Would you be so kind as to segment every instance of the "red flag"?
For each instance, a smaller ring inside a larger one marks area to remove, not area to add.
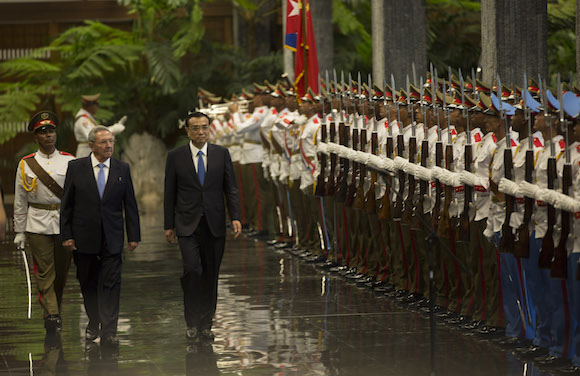
[[[301,27],[298,29],[295,66],[295,87],[297,95],[300,99],[307,91],[309,86],[315,93],[319,93],[318,88],[318,77],[319,71],[313,26],[309,3],[309,0],[299,0],[300,11],[302,17],[304,9],[307,11],[303,14],[306,18],[306,30]],[[305,74],[308,82],[305,82]],[[304,36],[304,30],[307,33]]]
[[[301,28],[301,19],[299,7],[298,0],[287,0],[286,21],[285,39],[285,43],[284,47],[296,52],[297,40],[298,33]]]

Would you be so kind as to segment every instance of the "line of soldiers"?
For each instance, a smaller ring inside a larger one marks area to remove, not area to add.
[[[391,297],[415,310],[429,311],[429,269],[434,270],[434,297],[437,317],[478,335],[485,336],[542,365],[559,367],[577,373],[580,363],[580,285],[578,268],[580,241],[580,202],[574,198],[580,191],[580,133],[578,88],[559,84],[554,91],[540,81],[524,78],[523,87],[506,88],[499,79],[492,85],[450,71],[444,81],[432,68],[425,79],[397,87],[394,79],[381,85],[348,78],[320,80],[320,96],[310,91],[298,100],[287,80],[255,86],[255,92],[225,103],[203,89],[199,93],[209,105],[205,110],[213,117],[212,132],[213,141],[228,146],[239,171],[244,221],[250,235],[264,239],[273,234],[278,238],[268,242],[278,248],[287,248],[310,263]],[[247,104],[247,112],[239,110]]]

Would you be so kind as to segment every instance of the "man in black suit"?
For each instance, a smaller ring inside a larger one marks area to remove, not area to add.
[[[89,156],[71,161],[67,171],[61,205],[61,238],[63,246],[74,251],[73,256],[77,269],[77,277],[79,281],[89,322],[86,331],[86,341],[93,341],[98,337],[100,328],[101,345],[115,347],[119,345],[116,337],[119,309],[122,261],[122,252],[124,240],[124,213],[128,242],[128,250],[132,251],[137,247],[140,240],[140,230],[138,209],[128,163],[112,158],[114,143],[114,136],[106,127],[96,126],[89,134],[89,146],[93,152]]]
[[[181,281],[184,294],[185,319],[188,327],[186,334],[187,339],[194,342],[202,340],[213,341],[211,329],[216,308],[218,276],[225,246],[226,225],[224,195],[226,200],[228,211],[236,237],[241,233],[239,193],[229,152],[224,147],[208,143],[210,119],[204,114],[197,111],[188,115],[186,133],[192,142],[168,152],[165,175],[164,212],[165,232],[168,241],[172,244],[177,236],[182,256],[184,271]]]

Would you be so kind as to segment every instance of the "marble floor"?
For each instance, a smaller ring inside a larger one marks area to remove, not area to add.
[[[97,347],[87,349],[82,336],[87,323],[74,267],[71,267],[64,303],[63,328],[60,341],[46,340],[39,305],[33,303],[32,318],[27,320],[28,299],[23,259],[10,242],[0,245],[0,375],[6,375],[344,375],[431,375],[430,325],[427,318],[398,306],[394,302],[320,271],[285,252],[272,249],[262,243],[247,239],[228,239],[220,277],[219,298],[214,328],[216,338],[212,348],[187,346],[182,308],[182,294],[179,280],[181,269],[179,249],[165,241],[160,216],[146,216],[142,218],[143,241],[133,254],[125,254],[119,328],[119,355],[111,356]],[[434,364],[437,375],[474,375],[497,376],[520,375],[547,375],[492,343],[467,336],[450,327],[437,324],[435,332]]]

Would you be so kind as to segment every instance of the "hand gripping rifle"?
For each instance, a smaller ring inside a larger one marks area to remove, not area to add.
[[[443,148],[441,136],[441,131],[439,111],[439,106],[437,101],[438,81],[437,72],[435,69],[435,76],[433,73],[433,68],[431,64],[431,80],[433,104],[433,111],[437,121],[437,137],[435,159],[435,164],[438,168],[442,166],[443,154]],[[435,205],[432,211],[432,223],[433,229],[438,229],[439,227],[441,204],[442,189],[440,180],[436,178],[435,183],[436,192],[435,199]]]
[[[505,130],[506,148],[504,151],[504,177],[509,180],[513,180],[513,157],[511,149],[511,139],[506,112],[502,105],[502,96],[501,81],[498,74],[497,81],[497,93],[499,104],[500,117],[504,120]],[[510,225],[510,219],[515,207],[515,197],[505,194],[506,209],[504,222],[502,226],[499,251],[503,253],[513,253],[514,247],[514,237],[512,229]]]
[[[377,210],[376,203],[376,186],[378,177],[376,171],[371,171],[371,183],[364,200],[364,209],[366,213],[371,214],[376,214]],[[369,73],[368,77],[369,97],[369,102],[373,109],[373,130],[371,136],[371,152],[374,156],[378,154],[378,142],[377,123],[377,119],[375,105],[372,92],[373,88],[372,83],[371,76]]]
[[[450,214],[449,212],[455,186],[445,185],[444,192],[444,202],[443,209],[440,214],[440,218],[438,230],[438,235],[442,237],[448,237],[451,224]],[[453,153],[453,143],[450,120],[450,111],[447,105],[446,92],[446,83],[443,79],[442,99],[443,103],[443,109],[445,116],[447,119],[447,128],[448,142],[445,151],[445,170],[452,171]],[[449,74],[449,79],[451,83],[451,74]]]
[[[547,215],[548,219],[547,224],[547,230],[542,240],[542,245],[538,261],[538,267],[544,269],[551,268],[552,260],[554,256],[554,244],[553,231],[556,224],[555,209],[553,205],[547,203]],[[548,109],[548,103],[546,93],[543,86],[544,86],[540,76],[539,81],[540,97],[544,111],[544,115],[550,131],[550,138],[549,142],[550,146],[550,156],[547,162],[547,189],[554,189],[555,185],[557,170],[555,152],[555,147],[553,139],[551,116]]]
[[[365,110],[364,96],[364,92],[363,87],[361,83],[361,76],[359,71],[358,78],[359,104],[361,108],[362,123],[363,125],[360,131],[360,152],[366,152],[367,140],[367,124]],[[364,184],[367,177],[367,172],[366,167],[364,163],[359,163],[359,178],[358,185],[356,189],[356,195],[354,203],[354,207],[357,209],[363,209],[364,205]]]
[[[409,140],[409,146],[408,161],[411,163],[415,163],[415,158],[417,153],[416,136],[416,125],[414,120],[413,103],[411,100],[411,88],[408,75],[406,81],[407,99],[406,97],[407,109],[411,117],[411,136]],[[402,222],[408,224],[412,224],[414,205],[413,199],[414,200],[416,184],[415,177],[411,172],[408,176],[408,194],[405,203],[402,218]]]
[[[337,153],[330,153],[330,170],[325,189],[325,196],[334,196],[336,192],[336,178]],[[336,140],[336,122],[340,120],[342,116],[342,112],[340,103],[339,99],[339,110],[338,117],[333,120],[330,125],[329,137],[329,141],[335,144]],[[332,103],[339,93],[337,88],[338,84],[336,70],[334,70],[333,73],[334,82],[335,86],[333,90],[331,90],[331,110],[332,108]]]
[[[461,70],[459,68],[459,74],[461,90],[462,114],[466,121],[466,136],[467,140],[464,153],[465,163],[465,171],[472,172],[472,146],[471,133],[469,119],[469,109],[465,102],[465,91],[464,93],[465,85]],[[464,186],[464,205],[462,213],[460,217],[459,230],[459,240],[467,243],[470,239],[470,223],[469,214],[470,204],[473,199],[473,189],[470,185],[466,184]]]
[[[353,126],[352,133],[352,143],[351,147],[356,152],[359,148],[359,137],[358,120],[358,116],[356,108],[356,100],[353,93],[354,89],[354,83],[352,79],[350,72],[349,74],[349,86],[350,90],[349,95],[348,107],[351,108]],[[355,161],[352,161],[352,170],[350,183],[348,185],[347,193],[346,195],[345,206],[350,207],[353,205],[357,191],[357,177],[359,173],[359,163]],[[360,95],[360,86],[358,89]]]
[[[322,197],[325,195],[325,180],[327,161],[327,155],[323,153],[319,153],[320,167],[320,172],[318,176],[315,191],[315,196]],[[326,143],[327,130],[325,108],[325,97],[322,91],[322,87],[320,84],[321,79],[319,73],[319,80],[320,100],[322,105],[322,109],[321,134],[321,142]],[[326,82],[327,88],[329,84],[328,75],[328,71],[326,71]],[[332,101],[330,104],[330,113],[332,113]]]
[[[383,81],[384,92],[383,103],[387,117],[388,129],[388,133],[386,143],[385,153],[387,158],[393,158],[394,145],[393,134],[391,123],[390,113],[389,109],[387,105],[387,93],[391,93],[391,100],[394,96],[393,90]],[[386,181],[386,190],[384,195],[380,200],[378,216],[379,219],[390,220],[391,218],[391,196],[392,178],[390,175],[385,177]]]
[[[342,157],[340,159],[341,169],[337,180],[337,184],[336,201],[344,203],[346,199],[347,194],[348,184],[347,180],[349,169],[349,159]],[[339,126],[339,141],[340,145],[347,147],[348,145],[350,130],[348,123],[348,111],[347,104],[343,103],[345,106],[345,116],[346,118],[344,122],[342,120]],[[341,85],[343,91],[344,89],[344,74],[345,73],[341,72]],[[341,93],[341,101],[345,99],[346,93]]]
[[[529,223],[531,222],[534,206],[534,199],[529,197],[524,197],[524,215],[522,223],[518,229],[518,238],[514,248],[514,256],[522,258],[529,258],[530,253],[529,234]],[[524,118],[527,122],[528,132],[528,150],[526,150],[525,163],[525,181],[531,184],[533,179],[534,159],[533,140],[531,111],[527,105],[527,99],[525,94],[527,91],[527,75],[524,71],[524,85],[522,91],[522,104],[524,112]]]
[[[566,245],[570,231],[571,213],[565,210],[561,210],[561,232],[559,242],[554,252],[554,258],[552,262],[550,275],[552,278],[567,279],[567,257],[568,257]],[[562,193],[566,195],[570,195],[570,188],[572,185],[572,167],[570,162],[569,141],[568,121],[565,117],[563,105],[563,99],[562,88],[559,73],[557,86],[560,109],[559,113],[560,117],[560,124],[564,131],[566,147],[565,150],[565,164],[563,168],[562,187]]]
[[[400,114],[400,109],[399,98],[396,98],[395,87],[395,82],[394,77],[391,73],[391,82],[393,90],[393,101],[397,114],[397,120],[399,128],[399,133],[397,136],[397,156],[404,157],[404,138],[402,132],[402,126]],[[396,196],[395,207],[393,217],[396,220],[401,220],[404,203],[403,201],[405,185],[405,174],[403,170],[398,170],[398,192]]]

